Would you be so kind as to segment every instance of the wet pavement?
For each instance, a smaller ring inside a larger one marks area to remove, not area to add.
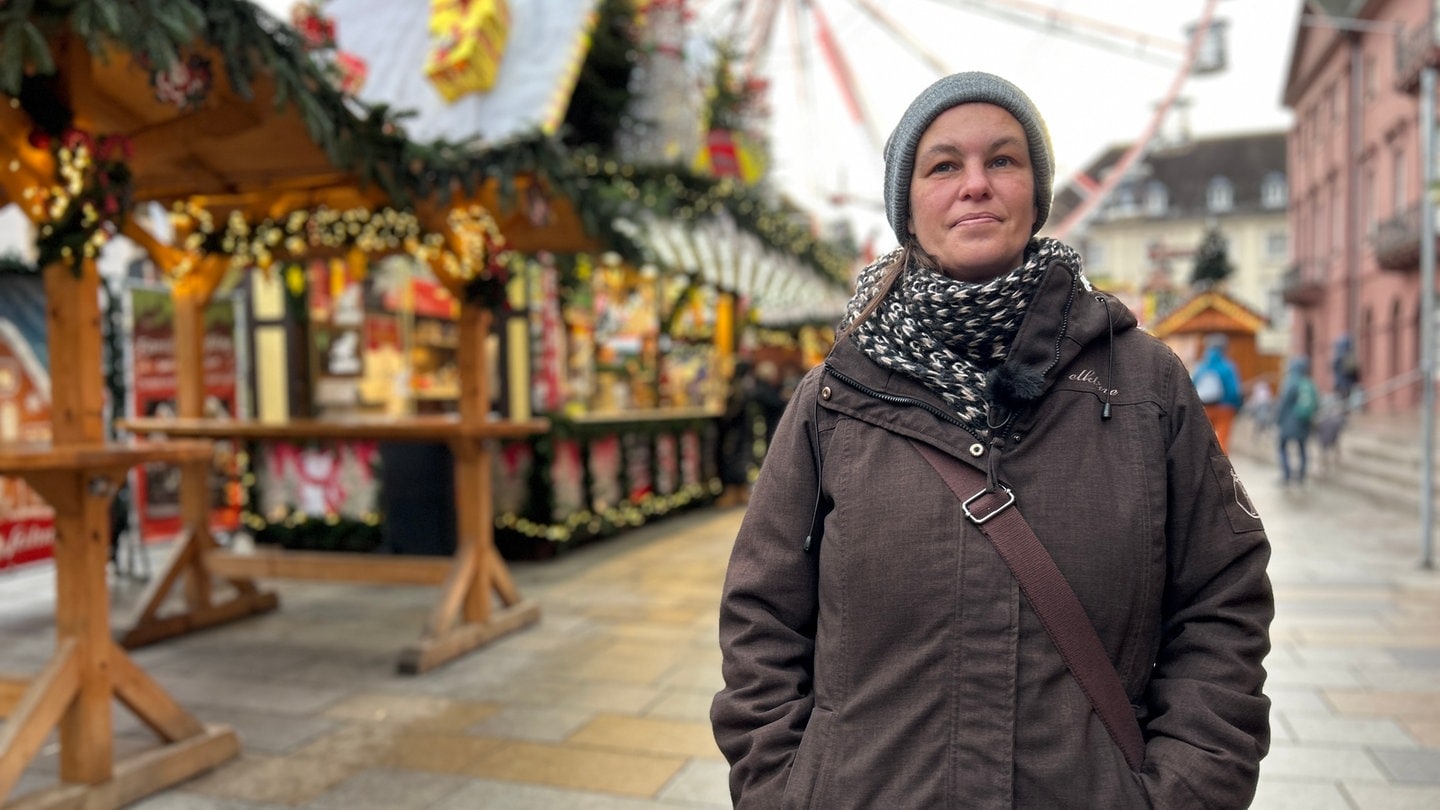
[[[541,603],[541,622],[419,677],[396,674],[398,652],[417,638],[435,598],[434,588],[275,582],[282,604],[278,612],[139,649],[133,657],[201,721],[233,725],[243,740],[240,758],[134,805],[142,810],[277,810],[281,808],[382,808],[386,810],[727,808],[726,765],[713,744],[706,715],[711,695],[720,686],[716,604],[730,544],[743,511],[734,508],[692,511],[546,561],[511,565],[521,593]],[[1321,482],[1302,488],[1280,486],[1274,466],[1240,455],[1235,463],[1266,524],[1275,550],[1271,572],[1278,600],[1268,690],[1274,701],[1273,749],[1262,765],[1258,809],[1440,808],[1440,574],[1420,569],[1419,516],[1374,508]],[[0,577],[0,670],[32,672],[52,653],[53,575],[44,565]],[[155,742],[124,708],[116,707],[117,749],[122,756]],[[28,770],[15,794],[54,782],[57,755],[52,741]],[[112,593],[118,617],[138,595],[142,586],[117,578]]]

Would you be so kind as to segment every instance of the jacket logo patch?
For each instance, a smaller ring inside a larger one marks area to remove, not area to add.
[[[1115,396],[1119,394],[1118,389],[1108,388],[1103,384],[1099,375],[1094,370],[1086,368],[1076,372],[1068,376],[1069,380],[1090,385],[1094,387],[1103,394],[1107,394],[1111,396]]]

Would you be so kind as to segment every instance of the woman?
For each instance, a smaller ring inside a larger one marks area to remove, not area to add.
[[[1050,210],[1053,158],[1043,121],[1028,98],[1011,83],[986,73],[960,73],[938,81],[914,100],[886,144],[885,203],[901,247],[863,272],[833,351],[800,385],[779,425],[733,550],[721,607],[724,685],[711,707],[715,736],[730,763],[733,802],[744,808],[1244,807],[1252,798],[1260,759],[1268,748],[1268,700],[1261,694],[1273,601],[1265,571],[1269,549],[1261,523],[1218,445],[1182,363],[1113,299],[1089,288],[1074,250],[1056,241],[1034,237]],[[946,454],[1004,484],[1077,595],[1122,683],[1144,735],[1143,765],[1132,769],[1105,729],[997,552],[914,443]]]

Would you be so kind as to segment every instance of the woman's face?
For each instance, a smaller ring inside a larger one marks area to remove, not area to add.
[[[1019,267],[1035,221],[1034,182],[1027,138],[1019,121],[1003,108],[989,103],[965,103],[945,111],[930,124],[918,143],[910,190],[910,229],[925,252],[936,259],[942,272],[957,280],[973,282],[987,281]]]

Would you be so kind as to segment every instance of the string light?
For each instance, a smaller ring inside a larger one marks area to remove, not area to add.
[[[363,207],[340,210],[323,207],[296,210],[278,218],[268,218],[252,224],[240,211],[232,211],[218,227],[214,214],[191,200],[176,202],[170,212],[171,222],[189,254],[226,253],[231,267],[270,266],[278,254],[300,255],[312,250],[339,251],[353,248],[369,254],[404,251],[423,261],[438,260],[464,280],[479,274],[503,241],[493,217],[479,205],[451,214],[448,223],[464,248],[458,257],[446,249],[444,236],[424,230],[415,214],[386,207],[376,211]],[[192,270],[196,263],[192,257],[170,269],[170,278],[177,280]]]

